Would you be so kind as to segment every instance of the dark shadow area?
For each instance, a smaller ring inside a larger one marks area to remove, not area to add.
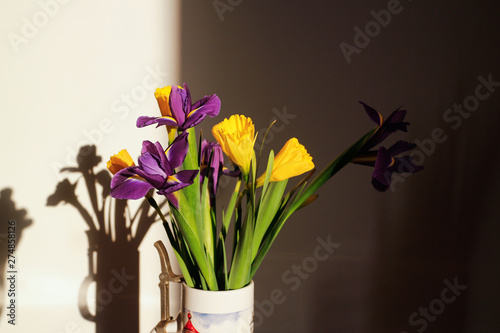
[[[477,3],[461,1],[400,1],[397,14],[388,16],[388,6],[397,3],[390,1],[352,2],[255,1],[182,2],[181,82],[188,82],[192,93],[216,93],[222,100],[221,113],[217,120],[207,119],[202,126],[209,130],[214,123],[235,113],[251,116],[257,128],[273,119],[278,120],[272,146],[277,147],[289,137],[296,136],[307,148],[320,169],[340,152],[369,124],[356,107],[358,99],[379,107],[384,116],[402,104],[408,111],[409,132],[400,139],[425,141],[427,151],[435,129],[444,131],[447,139],[440,138],[431,152],[425,153],[424,170],[397,184],[395,192],[380,194],[369,189],[368,173],[349,168],[319,191],[321,197],[304,213],[299,213],[288,221],[256,276],[256,301],[268,305],[272,289],[284,290],[286,300],[265,309],[268,314],[258,332],[405,332],[497,332],[499,326],[500,293],[499,236],[500,199],[499,156],[496,152],[500,98],[499,47],[498,23],[499,7],[492,1]],[[300,289],[292,293],[283,275],[312,255],[317,236],[329,235],[342,246],[301,281]],[[453,119],[444,119],[445,111],[459,104],[463,107],[446,114]],[[480,76],[491,83],[481,85]]]
[[[15,267],[15,259],[16,255],[15,251],[18,247],[24,231],[24,229],[31,225],[34,222],[28,218],[28,212],[24,209],[17,209],[12,197],[13,190],[9,188],[5,188],[0,191],[0,321],[4,318],[3,312],[7,304],[4,304],[6,293],[4,293],[5,287],[7,264],[9,258],[14,261],[12,263]],[[13,253],[8,251],[13,249],[15,245]],[[14,257],[8,257],[9,253]]]
[[[382,200],[375,234],[377,247],[372,269],[370,304],[370,332],[497,332],[500,325],[500,288],[498,284],[500,276],[498,236],[500,232],[500,196],[499,155],[490,151],[492,143],[498,142],[498,133],[500,96],[498,90],[470,108],[467,102],[477,100],[478,92],[486,87],[480,77],[498,77],[498,64],[493,60],[498,51],[490,52],[491,43],[499,38],[490,33],[497,22],[498,8],[491,7],[491,1],[478,4],[459,2],[452,7],[453,18],[441,18],[435,22],[451,31],[442,47],[459,47],[474,43],[474,49],[462,49],[455,75],[451,87],[442,86],[440,95],[444,95],[448,87],[450,96],[446,103],[437,103],[434,113],[439,119],[428,124],[426,132],[418,137],[421,144],[419,150],[425,153],[424,170],[419,180],[405,189],[409,180],[397,185],[394,194]],[[463,118],[451,123],[444,117],[450,107],[458,115],[458,108],[464,108]],[[444,129],[443,142],[434,142],[430,134],[434,129]],[[414,124],[421,120],[415,116]]]
[[[80,288],[78,304],[81,315],[88,320],[96,323],[96,333],[123,332],[139,332],[139,285],[140,277],[139,246],[150,227],[155,220],[156,214],[145,199],[133,213],[125,200],[118,200],[110,197],[110,188],[111,174],[106,168],[98,169],[102,159],[97,155],[95,146],[85,146],[80,148],[77,158],[77,166],[64,168],[60,171],[76,176],[77,180],[73,183],[67,178],[58,183],[54,193],[47,198],[47,206],[56,206],[60,203],[68,204],[74,207],[88,226],[86,233],[89,245],[88,256],[88,276],[84,278]],[[77,198],[77,185],[85,185],[88,196],[84,201]],[[95,282],[95,306],[88,305],[89,287]],[[82,202],[91,204],[89,209]]]
[[[500,116],[497,111],[487,117],[471,119],[455,132],[449,132],[448,139],[428,161],[425,172],[429,173],[417,186],[410,189],[408,196],[414,198],[415,202],[391,199],[395,202],[388,205],[389,209],[381,214],[377,229],[378,249],[373,268],[373,288],[371,298],[371,321],[372,332],[392,331],[424,332],[494,332],[493,327],[499,328],[500,297],[498,256],[500,252],[500,244],[497,239],[500,232],[499,218],[500,214],[500,179],[497,168],[500,163],[499,154],[489,154],[477,149],[487,142],[497,142],[496,124],[500,123]],[[395,218],[390,210],[401,204],[399,225],[389,222]],[[459,92],[456,99],[462,101],[466,93]],[[399,318],[396,323],[385,318]],[[492,103],[498,102],[498,97]]]

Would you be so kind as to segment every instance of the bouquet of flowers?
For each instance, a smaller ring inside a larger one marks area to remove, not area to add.
[[[189,88],[186,84],[182,86],[170,86],[157,89],[155,95],[162,115],[157,117],[142,116],[137,119],[137,128],[155,124],[159,127],[166,127],[168,134],[168,146],[164,147],[160,142],[144,141],[137,165],[125,149],[110,158],[107,165],[113,176],[111,183],[111,196],[120,199],[139,199],[145,197],[160,216],[187,285],[195,288],[207,290],[229,290],[241,288],[249,284],[284,224],[295,211],[309,204],[317,198],[315,191],[343,167],[352,162],[374,167],[372,183],[377,190],[384,191],[389,189],[392,173],[417,172],[423,167],[415,164],[410,156],[401,154],[415,148],[415,144],[399,141],[390,147],[376,147],[392,133],[400,130],[406,132],[408,123],[404,121],[406,110],[397,109],[384,121],[382,115],[374,109],[361,102],[367,114],[377,125],[341,154],[313,178],[314,168],[312,158],[296,138],[291,138],[276,155],[271,150],[263,168],[261,164],[263,150],[254,151],[256,135],[251,118],[241,115],[233,115],[213,127],[212,133],[217,142],[210,142],[195,134],[195,128],[206,116],[215,117],[220,113],[221,101],[215,94],[206,96],[192,104]],[[220,213],[217,208],[217,195],[219,179],[225,176],[234,178],[234,190],[227,205]],[[153,197],[154,190],[167,199],[170,213],[169,222]],[[290,178],[307,174],[293,186],[287,186]],[[229,170],[224,163],[225,154],[233,166]]]

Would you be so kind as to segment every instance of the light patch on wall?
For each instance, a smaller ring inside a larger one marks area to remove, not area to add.
[[[179,50],[180,2],[155,0],[144,3],[133,1],[43,0],[29,3],[5,1],[0,5],[0,49],[2,53],[0,91],[0,108],[2,115],[0,126],[0,155],[2,159],[0,189],[12,188],[12,198],[18,208],[25,208],[33,223],[23,230],[22,240],[16,249],[18,285],[16,328],[20,331],[63,332],[70,326],[88,332],[94,330],[94,324],[82,318],[78,310],[77,302],[80,285],[88,273],[88,242],[85,232],[88,228],[79,213],[68,204],[59,203],[56,207],[46,207],[47,198],[53,193],[59,181],[67,177],[74,183],[78,181],[78,198],[86,207],[91,207],[82,178],[68,173],[59,173],[60,168],[77,165],[76,157],[82,145],[95,144],[102,161],[97,169],[102,170],[109,156],[126,147],[135,159],[139,153],[142,139],[162,139],[164,132],[152,129],[135,129],[135,119],[141,115],[153,115],[158,111],[153,92],[156,87],[179,83]],[[141,303],[140,332],[149,332],[159,319],[158,281],[159,263],[153,244],[156,239],[166,240],[160,226],[155,225],[144,240],[141,249],[141,268],[140,296],[146,301]],[[0,331],[8,331],[13,329],[2,312]],[[5,292],[0,290],[1,307],[7,298]]]

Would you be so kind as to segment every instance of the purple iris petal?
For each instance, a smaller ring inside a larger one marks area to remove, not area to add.
[[[147,154],[149,154],[147,158],[154,159],[159,166],[160,169],[165,170],[165,175],[170,175],[174,173],[175,167],[170,164],[165,154],[162,146],[159,142],[153,143],[149,141],[145,140],[140,154],[144,155],[139,158],[139,163],[141,163],[141,158],[142,157]]]
[[[399,130],[406,132],[407,132],[407,125],[409,125],[409,123],[404,121],[407,111],[405,110],[400,110],[400,108],[399,108],[392,113],[391,113],[385,122],[386,130],[390,133]]]
[[[176,166],[172,165],[168,159],[166,153],[165,154],[166,151],[159,142],[155,142],[155,146],[157,150],[157,153],[160,159],[160,162],[162,166],[166,171],[169,175],[173,174],[175,171]],[[175,139],[174,141],[171,146],[175,143]],[[166,149],[170,149],[170,145],[169,147]],[[183,158],[182,156],[183,160],[185,156],[185,153]]]
[[[185,108],[187,109],[191,107],[192,103],[190,91],[187,84],[185,83],[183,83],[183,86],[186,92],[186,97]]]
[[[157,127],[164,125],[176,127],[183,131],[200,123],[206,116],[215,117],[220,111],[221,102],[219,98],[215,95],[206,96],[193,104],[191,104],[191,96],[188,86],[184,82],[184,88],[172,86],[169,98],[169,105],[172,116],[162,117],[152,117],[142,116],[137,119],[136,126],[141,127],[157,124]]]
[[[215,95],[205,96],[192,105],[192,110],[199,109],[197,108],[203,107],[205,110],[206,114],[212,117],[218,115],[221,106],[221,102],[218,96],[214,94]]]
[[[395,157],[396,155],[414,148],[417,145],[403,141],[399,141],[388,149],[381,147],[378,149],[377,156],[374,166],[374,170],[372,176],[372,183],[375,188],[380,191],[385,191],[390,187],[392,175],[394,172],[401,173],[414,173],[423,169],[423,167],[414,163],[412,156],[407,156]]]
[[[184,124],[186,117],[186,109],[188,109],[188,105],[187,105],[189,90],[186,91],[185,89],[174,86],[171,91],[170,96],[169,102],[173,118],[175,118],[180,125]],[[190,104],[189,107],[190,109]]]
[[[390,177],[392,176],[392,172],[389,172],[391,173],[386,175],[389,177],[388,180],[384,179],[381,179],[373,177],[372,180],[372,184],[375,189],[380,192],[384,192],[388,189],[390,188]]]
[[[381,126],[383,122],[383,118],[381,114],[377,111],[363,102],[359,101],[360,104],[362,104],[371,120],[375,122],[378,126]]]
[[[164,184],[163,189],[158,192],[160,194],[165,194],[175,192],[183,188],[192,184],[194,180],[198,173],[198,170],[184,170],[180,171],[174,175],[170,176],[166,179],[165,186]]]
[[[178,126],[177,122],[174,118],[170,117],[154,117],[142,116],[137,119],[136,123],[136,127],[140,128],[154,124],[157,124],[157,127],[164,125],[171,126]]]
[[[167,177],[167,172],[162,168],[160,160],[158,157],[148,152],[146,152],[138,158],[139,169],[136,172],[142,176],[148,178],[152,178],[154,177],[159,180],[163,179]]]
[[[138,167],[135,171],[137,176],[143,179],[155,188],[161,188],[163,185],[165,181],[165,176],[157,174],[151,174],[146,172],[139,168]]]
[[[221,102],[217,95],[212,95],[210,96],[206,96],[195,103],[191,109],[189,114],[183,127],[187,128],[195,126],[205,119],[206,116],[215,117],[219,113],[221,106]]]
[[[222,172],[225,175],[232,177],[238,177],[241,173],[241,171],[239,170],[234,170],[232,171],[225,167],[223,167]]]
[[[224,166],[224,157],[221,146],[217,143],[210,142],[206,140],[203,140],[201,146],[201,156],[200,179],[202,184],[205,180],[205,177],[208,177],[209,185],[211,196],[215,196],[218,187],[218,183],[221,176],[223,174],[234,177],[238,176],[240,172],[231,172],[226,168]]]
[[[176,193],[166,193],[164,195],[170,203],[171,204],[176,208],[178,209],[179,207],[179,201],[177,196]]]
[[[212,147],[211,159],[209,169],[210,174],[211,172],[211,183],[213,183],[213,190],[214,196],[216,192],[218,187],[218,183],[223,166],[224,162],[222,149],[219,144],[214,144]]]
[[[406,132],[409,123],[404,121],[407,111],[399,108],[392,112],[386,120],[384,121],[380,113],[373,108],[360,101],[371,120],[375,122],[378,126],[372,136],[370,137],[352,160],[353,163],[365,165],[374,167],[372,178],[372,183],[375,188],[380,191],[386,191],[390,186],[393,172],[404,173],[413,173],[422,170],[423,167],[414,163],[412,157],[408,156],[402,156],[398,157],[396,156],[415,148],[415,144],[400,140],[387,149],[379,146],[378,150],[373,149],[391,134],[397,131],[402,131]]]
[[[146,194],[153,186],[149,183],[142,179],[137,177],[137,173],[135,172],[138,167],[128,167],[117,172],[113,177],[111,183],[111,194],[114,198],[121,199],[138,199],[143,198]]]
[[[404,122],[404,118],[406,114],[406,110],[401,110],[397,109],[384,121],[372,138],[371,141],[372,147],[380,143],[386,139],[390,134],[399,130],[407,132],[407,128],[408,122]]]
[[[142,154],[144,154],[148,152],[151,154],[156,154],[157,152],[157,150],[155,145],[153,142],[146,140],[144,140],[142,144],[141,153]]]
[[[365,145],[362,152],[365,152],[371,149],[386,139],[390,134],[399,130],[406,132],[407,130],[407,126],[409,123],[404,121],[407,111],[398,109],[391,113],[387,119],[384,122],[379,112],[374,109],[366,104],[362,102],[360,102],[364,107],[368,115],[372,120],[378,124],[378,127],[376,131],[370,139]]]
[[[391,178],[393,171],[391,167],[394,165],[394,161],[392,157],[386,148],[380,147],[378,150],[377,160],[376,160],[372,177],[372,183],[375,188],[379,191],[383,191],[387,190],[390,186]]]
[[[394,166],[393,168],[395,172],[402,173],[414,173],[419,171],[423,169],[423,166],[418,165],[413,162],[413,158],[411,156],[407,156],[395,157],[398,155],[408,151],[417,147],[417,144],[407,142],[402,140],[399,140],[388,149],[388,153],[394,158]]]
[[[417,147],[417,145],[413,143],[411,143],[401,140],[399,140],[388,149],[389,152],[391,156],[395,156],[404,152],[408,151]]]
[[[159,117],[151,117],[145,116],[141,116],[137,119],[136,123],[136,127],[140,128],[143,127],[151,125],[157,122],[155,120]]]
[[[172,168],[176,168],[181,166],[187,154],[189,146],[188,143],[188,132],[184,132],[177,137],[176,137],[165,153],[168,160]]]
[[[192,184],[194,179],[198,173],[198,170],[185,170],[175,173],[175,168],[181,164],[187,153],[187,133],[183,133],[175,139],[171,146],[165,151],[159,142],[153,143],[149,141],[144,141],[140,156],[138,160],[138,166],[134,166],[123,169],[115,174],[111,182],[111,195],[116,198],[123,199],[138,199],[144,197],[151,188],[156,188],[159,194],[165,195],[177,208],[178,202],[177,197],[172,193]]]

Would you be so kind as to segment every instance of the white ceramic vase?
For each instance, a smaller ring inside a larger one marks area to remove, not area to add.
[[[191,288],[183,283],[183,309],[182,314],[183,318],[182,333],[253,333],[254,295],[254,285],[253,281],[248,285],[241,289],[225,291],[209,291]]]

